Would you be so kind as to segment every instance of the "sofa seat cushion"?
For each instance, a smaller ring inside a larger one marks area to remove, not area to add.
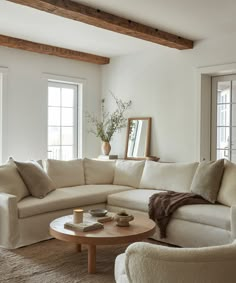
[[[180,207],[173,215],[173,218],[193,222],[203,224],[220,228],[226,230],[230,230],[230,209],[229,207],[217,204],[203,204],[196,204],[192,205],[188,205]],[[108,205],[112,206],[148,212],[148,208],[149,198],[154,194],[162,191],[153,190],[140,189],[136,190],[133,190],[116,193],[108,196]]]
[[[231,227],[230,226],[230,208],[226,206],[218,204],[213,204],[215,205],[209,204],[196,204],[194,205],[186,205],[181,207],[173,214],[173,218],[192,222],[203,224],[220,228],[230,231]]]
[[[154,190],[138,189],[136,190],[131,190],[118,193],[112,194],[108,196],[108,201],[107,201],[109,205],[114,206],[131,209],[141,211],[148,212],[148,208],[149,198],[154,194],[161,191]]]
[[[108,195],[118,192],[130,190],[134,190],[135,189],[126,186],[104,185],[82,185],[84,186],[79,186],[64,188],[57,189],[49,194],[43,199],[38,199],[33,197],[29,197],[25,198],[18,203],[18,212],[20,218],[24,218],[44,213],[65,209],[79,207],[101,203],[106,202]]]

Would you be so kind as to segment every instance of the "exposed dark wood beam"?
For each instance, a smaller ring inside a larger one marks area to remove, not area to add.
[[[53,14],[81,22],[98,27],[134,37],[166,46],[182,50],[183,49],[189,49],[193,48],[193,41],[178,36],[164,31],[132,21],[109,13],[96,9],[68,0],[8,0],[8,1],[27,6]]]
[[[20,49],[24,50],[43,54],[52,55],[59,57],[87,62],[101,65],[104,64],[108,64],[110,59],[109,58],[91,54],[72,50],[53,46],[29,41],[3,35],[0,35],[0,46],[4,46],[6,47]]]

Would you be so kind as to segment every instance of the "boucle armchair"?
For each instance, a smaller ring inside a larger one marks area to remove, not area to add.
[[[231,244],[222,246],[199,248],[178,248],[161,246],[147,243],[135,243],[130,245],[124,254],[119,255],[116,259],[115,266],[115,278],[117,283],[181,283],[187,283],[191,282],[198,283],[229,283],[236,282],[236,240]]]

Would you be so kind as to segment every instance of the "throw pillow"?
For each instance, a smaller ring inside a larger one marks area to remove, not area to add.
[[[52,181],[37,162],[20,162],[14,161],[21,176],[28,189],[33,197],[39,198],[43,198],[44,197],[50,192],[54,190],[55,190],[55,186]]]
[[[193,177],[196,171],[198,164],[197,162],[191,163],[162,163],[151,161],[146,161],[141,179],[140,188],[149,189],[169,190],[177,192],[189,192]]]
[[[229,206],[236,205],[236,164],[233,163],[227,160],[225,160],[225,167],[223,176],[219,192],[218,196],[217,201],[225,205]]]
[[[113,182],[114,177],[115,161],[102,161],[89,159],[85,158],[84,160],[84,164],[85,176],[86,184],[112,184]]]
[[[225,160],[221,159],[214,162],[215,161],[204,161],[200,163],[195,173],[191,187],[191,192],[200,195],[205,199],[211,202],[211,203],[215,203],[219,190],[223,173],[224,169],[224,161]]]
[[[141,161],[123,160],[118,160],[117,162],[116,160],[115,172],[113,184],[120,185],[129,186],[137,188],[139,187],[140,181],[142,174],[145,162],[146,161]]]
[[[6,165],[0,166],[0,192],[6,193],[8,194],[15,195],[17,199],[17,203],[18,202],[25,197],[29,196],[29,192],[27,188],[17,170],[16,166],[8,164]]]
[[[83,161],[82,159],[78,159],[66,161],[49,159],[47,160],[46,161],[46,169],[48,176],[52,179],[55,184],[57,188],[68,187],[76,186],[85,184]]]

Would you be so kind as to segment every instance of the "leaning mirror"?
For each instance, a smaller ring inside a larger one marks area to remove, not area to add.
[[[125,158],[128,159],[145,159],[149,156],[150,144],[151,119],[152,118],[149,117],[145,118],[129,118],[128,121],[127,134],[126,145]]]

